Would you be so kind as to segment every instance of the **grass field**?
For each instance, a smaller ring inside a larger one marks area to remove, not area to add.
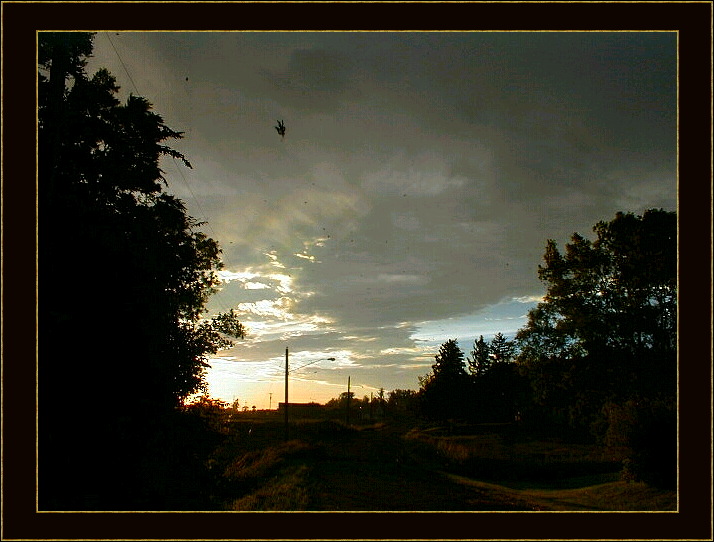
[[[677,509],[676,492],[657,489],[642,483],[622,481],[619,474],[625,451],[569,442],[556,438],[538,438],[520,432],[510,425],[472,427],[451,435],[440,429],[417,429],[391,424],[376,424],[357,427],[331,421],[304,421],[291,426],[291,440],[285,443],[282,423],[275,421],[248,420],[232,423],[227,440],[214,453],[209,462],[218,487],[214,500],[218,509],[240,511],[631,511],[673,511]]]

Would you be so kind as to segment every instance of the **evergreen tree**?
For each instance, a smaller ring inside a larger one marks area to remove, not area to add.
[[[505,336],[500,332],[498,332],[491,341],[490,346],[490,355],[492,358],[494,364],[501,363],[507,363],[511,361],[514,353],[514,347],[512,342],[507,340]]]
[[[480,335],[478,339],[474,342],[473,348],[471,352],[471,356],[467,358],[469,373],[476,378],[484,375],[488,370],[491,364],[491,349],[484,339],[483,335]]]
[[[435,357],[435,362],[432,366],[432,371],[420,379],[421,388],[420,394],[423,413],[429,417],[442,420],[467,418],[469,414],[469,393],[471,392],[470,379],[465,367],[464,355],[455,339],[451,339],[441,345],[439,352]]]
[[[468,360],[471,377],[473,382],[470,396],[472,420],[482,422],[511,422],[521,417],[522,412],[530,405],[530,391],[527,381],[519,372],[513,360],[514,344],[499,331],[488,344],[481,335],[476,342]]]

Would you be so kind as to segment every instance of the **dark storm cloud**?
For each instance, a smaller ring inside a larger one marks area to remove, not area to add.
[[[321,49],[298,49],[293,52],[285,70],[267,70],[263,71],[266,80],[275,87],[277,92],[281,95],[283,106],[294,107],[298,109],[311,110],[324,112],[339,106],[347,97],[356,97],[350,58],[346,55],[332,52]]]
[[[641,213],[650,207],[676,209],[677,36],[669,32],[527,32],[233,33],[131,33],[112,38],[137,88],[133,89],[107,40],[98,35],[95,64],[107,65],[127,91],[145,94],[172,127],[187,132],[177,146],[195,166],[178,176],[175,165],[168,163],[169,187],[185,200],[192,214],[208,222],[207,232],[221,243],[228,272],[253,274],[243,282],[230,282],[209,304],[211,311],[242,306],[245,319],[255,321],[252,336],[233,351],[238,359],[266,360],[278,355],[286,340],[299,352],[337,351],[355,367],[393,365],[383,376],[413,388],[425,356],[415,338],[424,328],[450,339],[449,329],[484,329],[501,324],[489,310],[514,310],[511,299],[543,294],[537,273],[547,238],[566,243],[573,231],[588,236],[596,221],[612,219],[617,211]],[[278,119],[286,121],[286,138],[277,136],[274,126]],[[398,374],[394,366],[418,364]]]

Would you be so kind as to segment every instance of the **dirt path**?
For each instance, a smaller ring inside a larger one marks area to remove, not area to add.
[[[495,511],[533,510],[527,504],[482,488],[461,484],[442,473],[435,466],[419,462],[410,453],[398,430],[384,428],[367,431],[360,431],[338,443],[325,444],[323,457],[310,466],[309,490],[316,508],[320,510],[359,511]]]

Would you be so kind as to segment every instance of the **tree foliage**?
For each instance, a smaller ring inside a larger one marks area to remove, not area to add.
[[[480,335],[478,339],[474,341],[474,345],[469,357],[467,357],[467,361],[469,372],[473,378],[482,376],[487,372],[490,367],[492,359],[490,355],[491,353],[490,346],[484,339],[483,335]]]
[[[389,392],[386,402],[386,411],[387,415],[393,418],[402,418],[414,416],[418,414],[418,395],[416,391],[409,389],[396,389]],[[384,400],[382,396],[380,403]]]
[[[167,145],[167,141],[182,138],[182,134],[167,127],[145,98],[130,95],[124,104],[118,100],[116,79],[104,68],[90,77],[83,71],[92,46],[92,33],[40,33],[38,38],[39,250],[39,399],[41,443],[48,457],[54,454],[62,457],[44,464],[59,471],[63,460],[87,470],[98,461],[93,451],[95,445],[129,457],[143,454],[142,432],[155,420],[175,410],[189,395],[205,390],[206,357],[231,343],[230,338],[242,337],[245,330],[233,312],[211,317],[205,316],[205,303],[218,284],[217,270],[222,267],[219,244],[199,230],[201,224],[187,214],[184,202],[165,191],[166,181],[160,166],[162,158],[177,159],[190,168],[184,156]],[[95,431],[94,443],[88,442],[87,427]],[[74,417],[81,408],[83,418]]]
[[[470,357],[467,358],[472,384],[470,391],[469,410],[471,420],[481,422],[511,422],[520,417],[520,413],[530,405],[530,391],[525,377],[521,375],[517,366],[514,362],[515,348],[513,341],[507,339],[503,333],[499,332],[487,343],[482,335],[475,341]]]
[[[600,406],[605,398],[621,400],[634,395],[674,395],[676,378],[676,214],[651,209],[642,216],[618,213],[612,222],[600,222],[593,228],[598,237],[592,242],[575,233],[562,256],[553,240],[548,240],[543,265],[539,267],[539,277],[548,285],[544,301],[529,313],[528,323],[518,334],[520,350],[519,360],[532,377],[538,397],[543,404],[557,402],[556,395],[575,394],[583,404],[598,396]]]
[[[458,418],[463,418],[467,413],[467,407],[470,384],[470,379],[466,369],[464,355],[455,339],[450,339],[441,345],[430,373],[420,378],[420,398],[423,412],[430,417],[443,420]]]
[[[510,362],[512,360],[514,352],[514,347],[512,341],[510,341],[499,331],[493,338],[490,344],[490,355],[493,360],[493,364],[506,363]]]
[[[517,334],[519,349],[518,361],[532,383],[536,400],[553,415],[574,427],[597,428],[601,435],[610,422],[605,413],[622,412],[611,405],[674,404],[676,396],[677,294],[677,222],[675,213],[652,209],[639,216],[619,212],[611,222],[599,222],[593,229],[597,237],[593,242],[575,233],[561,255],[554,240],[548,241],[539,275],[548,288],[543,301],[529,313],[527,325]],[[672,442],[673,434],[663,435],[663,442]]]

